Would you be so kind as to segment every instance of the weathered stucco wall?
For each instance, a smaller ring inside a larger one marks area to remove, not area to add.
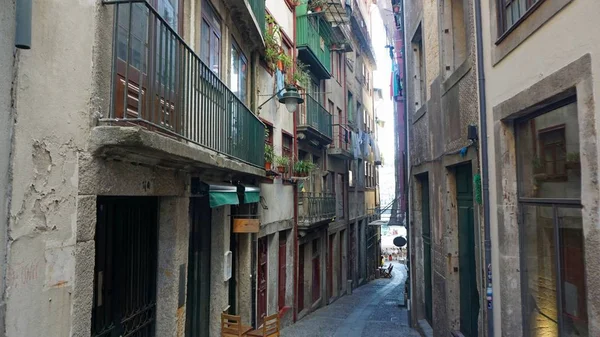
[[[15,0],[3,0],[0,5],[3,9],[0,13],[0,79],[0,104],[0,293],[0,332],[5,330],[4,322],[5,312],[5,296],[6,272],[7,231],[9,220],[10,195],[12,186],[11,161],[11,155],[14,120],[14,111],[12,99],[14,93],[12,90],[15,83],[14,78],[16,71],[14,65],[20,52],[15,50],[12,46],[14,45],[15,23]]]
[[[71,306],[75,272],[76,212],[78,181],[78,153],[85,148],[90,122],[89,106],[92,75],[91,63],[95,33],[97,2],[80,2],[77,6],[59,1],[33,1],[32,50],[19,52],[19,60],[15,65],[18,69],[14,90],[15,122],[13,168],[13,185],[9,227],[8,286],[7,290],[6,335],[11,336],[47,335],[66,336],[71,333]],[[14,42],[6,42],[3,46],[11,46]],[[81,22],[89,23],[82,30]]]
[[[597,118],[600,114],[596,101],[599,96],[600,46],[595,36],[589,33],[600,29],[596,14],[600,9],[598,3],[593,1],[554,1],[543,4],[527,18],[507,41],[495,46],[494,15],[492,2],[482,1],[482,12],[486,79],[488,135],[490,139],[488,150],[490,159],[490,193],[492,237],[492,262],[494,277],[499,280],[494,282],[494,319],[497,335],[522,336],[522,328],[518,240],[509,240],[518,236],[514,130],[511,121],[500,121],[526,111],[544,100],[571,92],[577,95],[580,143],[584,240],[589,329],[589,335],[600,335],[600,277],[598,273],[600,257],[596,248],[600,243],[600,228],[598,200],[598,157],[597,134],[600,126]],[[497,56],[506,43],[513,44],[514,50],[501,59]],[[533,31],[524,39],[528,30]]]

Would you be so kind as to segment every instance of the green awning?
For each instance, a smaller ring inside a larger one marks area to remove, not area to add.
[[[258,203],[260,200],[260,189],[256,187],[245,186],[244,195],[244,203]]]
[[[209,191],[209,195],[210,207],[213,208],[222,206],[227,205],[239,205],[239,198],[237,192],[237,186],[228,185],[210,185]]]

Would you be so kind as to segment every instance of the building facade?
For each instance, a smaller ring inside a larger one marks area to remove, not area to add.
[[[31,40],[14,48],[16,35],[20,38],[27,13],[10,0],[3,2],[0,26],[0,108],[2,115],[0,142],[0,261],[0,323],[5,336],[142,336],[219,336],[222,312],[241,316],[243,324],[259,326],[264,316],[279,313],[284,327],[345,294],[369,278],[368,259],[361,254],[349,268],[350,253],[367,250],[367,240],[353,236],[360,248],[350,245],[349,231],[351,220],[360,223],[355,232],[366,236],[368,219],[377,217],[376,164],[368,159],[376,147],[376,137],[365,137],[359,150],[358,136],[373,127],[372,108],[364,113],[365,124],[350,123],[347,88],[353,82],[357,102],[372,107],[372,88],[348,75],[347,54],[362,47],[350,38],[352,4],[333,0],[319,8],[294,1],[256,0],[201,0],[97,1],[73,4],[33,1]],[[288,85],[297,86],[304,101],[297,110],[277,102]],[[363,186],[351,216],[350,181]],[[357,171],[351,176],[351,159],[361,156]],[[374,60],[361,72],[371,77]],[[358,110],[352,110],[352,121],[358,121]],[[362,269],[361,282],[346,282],[355,279]],[[65,14],[70,20],[51,19]]]
[[[597,254],[593,249],[597,244],[599,194],[597,180],[598,165],[596,89],[594,75],[596,46],[590,33],[596,28],[592,15],[599,10],[597,3],[582,1],[457,1],[391,2],[398,7],[405,24],[396,25],[405,37],[406,83],[410,169],[410,210],[411,318],[426,335],[445,335],[456,330],[466,336],[598,336],[598,302],[596,268]],[[488,262],[488,247],[492,256]]]
[[[475,195],[481,175],[480,171],[477,132],[478,127],[477,72],[473,1],[445,0],[436,2],[426,1],[390,1],[394,20],[388,20],[388,31],[402,36],[402,41],[394,45],[395,54],[401,53],[397,65],[405,61],[406,86],[402,92],[406,101],[406,125],[404,130],[408,131],[410,204],[409,223],[411,321],[425,332],[438,336],[459,332],[466,336],[483,335],[485,319],[483,272],[483,229],[481,200]],[[395,153],[402,159],[404,151]],[[475,136],[470,136],[470,129],[475,131]]]
[[[482,1],[482,29],[486,86],[490,186],[494,319],[495,335],[528,336],[595,336],[600,334],[598,260],[599,201],[597,136],[598,130],[598,45],[592,32],[597,31],[597,20],[591,19],[600,8],[599,3],[587,1],[515,1],[500,14],[498,1]]]

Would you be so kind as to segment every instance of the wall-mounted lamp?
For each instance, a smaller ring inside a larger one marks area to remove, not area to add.
[[[278,101],[281,103],[285,104],[286,108],[290,113],[294,113],[298,109],[298,105],[303,103],[304,99],[300,95],[296,87],[292,86],[290,86],[281,89],[272,96],[260,105],[257,109],[259,110],[268,102],[272,99],[280,94],[284,90],[286,91]]]

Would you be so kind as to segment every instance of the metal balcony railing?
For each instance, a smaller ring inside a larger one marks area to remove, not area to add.
[[[350,150],[350,131],[345,127],[341,125],[334,125],[333,129],[334,139],[334,147],[340,149],[348,151]]]
[[[266,17],[265,4],[265,0],[248,0],[253,13],[255,17],[263,35],[264,35],[266,28]]]
[[[297,6],[296,35],[297,39],[296,43],[298,47],[308,47],[328,72],[331,72],[331,60],[329,44],[323,35],[326,30],[324,26],[328,23],[306,14],[306,4]]]
[[[302,193],[299,193],[299,202],[298,206],[299,212],[298,211],[299,222],[304,225],[308,225],[324,221],[332,221],[336,214],[336,202],[334,194],[324,193],[319,193],[306,192]]]
[[[193,143],[257,167],[264,167],[264,125],[252,112],[218,77],[218,68],[212,69],[190,48],[176,31],[179,24],[174,14],[163,8],[160,13],[145,0],[115,0],[103,2],[115,6],[113,42],[112,100],[109,116],[101,122],[122,125],[141,125],[148,129],[185,142]],[[211,59],[207,51],[202,53],[205,61]]]
[[[306,93],[304,106],[301,108],[301,112],[299,115],[299,126],[307,126],[311,127],[323,135],[331,139],[332,139],[332,116],[318,101],[308,94]]]

